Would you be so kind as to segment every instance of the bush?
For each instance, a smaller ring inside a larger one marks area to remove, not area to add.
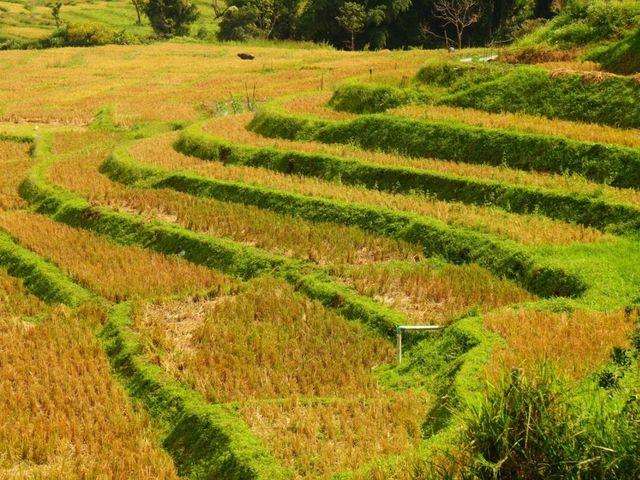
[[[64,29],[62,38],[64,39],[65,46],[90,46],[105,45],[113,42],[114,36],[114,32],[101,25],[95,24],[70,24]]]
[[[157,35],[165,37],[178,36],[183,36],[189,34],[189,27],[199,16],[198,8],[188,0],[148,0],[144,5],[144,11],[149,20],[154,31]]]
[[[587,60],[592,60],[600,63],[605,70],[612,72],[622,74],[632,74],[640,71],[640,28],[638,30],[624,38],[624,39],[611,45],[598,49],[587,56]]]
[[[623,1],[597,0],[589,2],[574,0],[568,3],[568,7],[558,16],[553,25],[540,39],[553,44],[558,44],[564,47],[578,46],[605,40],[620,38],[626,31],[640,25],[640,4],[635,1]]]
[[[530,66],[521,66],[491,81],[469,87],[442,98],[439,102],[452,106],[474,108],[492,112],[521,112],[529,114],[577,121],[598,123],[627,128],[640,128],[640,83],[628,78],[605,76],[594,78],[579,74],[570,74],[552,75],[546,70]]]
[[[419,71],[415,78],[420,82],[446,88],[453,92],[462,90],[476,84],[490,81],[509,71],[510,67],[503,65],[484,63],[466,63],[435,60],[426,63]]]
[[[329,102],[329,106],[339,111],[343,111],[360,114],[365,113],[378,113],[410,103],[412,99],[417,97],[417,93],[412,91],[386,85],[367,84],[359,83],[348,83],[337,88]]]

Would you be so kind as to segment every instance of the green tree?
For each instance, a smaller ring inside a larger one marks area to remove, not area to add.
[[[227,9],[223,12],[221,8],[214,9],[217,17],[219,11],[222,18],[218,35],[219,40],[245,40],[255,37],[261,37],[266,39],[275,38],[289,37],[291,26],[297,12],[300,0],[229,0]]]
[[[55,3],[50,5],[52,15],[56,24],[56,29],[60,29],[61,25],[60,10],[61,12],[62,2],[57,2]]]
[[[364,6],[354,2],[347,2],[339,8],[340,15],[336,17],[336,20],[342,28],[349,32],[350,36],[350,49],[355,51],[355,34],[363,31],[364,29],[367,18],[367,14]]]
[[[132,0],[133,5],[136,11],[137,16],[137,20],[136,22],[139,26],[141,23],[141,15],[144,8],[144,0]]]
[[[153,29],[156,34],[167,37],[178,35],[179,36],[188,34],[189,30],[189,25],[197,19],[199,14],[197,7],[188,0],[148,0],[144,6],[144,12],[149,19]]]

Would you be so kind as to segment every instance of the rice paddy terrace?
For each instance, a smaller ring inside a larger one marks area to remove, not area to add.
[[[517,371],[533,375],[548,361],[582,410],[588,398],[614,430],[634,424],[628,398],[638,393],[636,305],[640,302],[640,125],[627,105],[591,105],[590,117],[565,107],[552,114],[531,102],[515,110],[483,96],[486,82],[505,82],[519,67],[464,68],[441,52],[348,53],[322,49],[255,48],[256,61],[239,61],[235,47],[167,44],[148,46],[1,52],[0,63],[0,313],[0,477],[9,478],[407,479],[462,475],[474,454],[471,443],[489,383]],[[593,438],[601,454],[581,469],[593,478],[627,478],[637,425],[628,437]],[[583,72],[555,74],[536,87],[554,89],[564,81],[583,82],[585,92],[620,81],[635,96],[639,88],[630,77],[607,76],[595,81]],[[405,332],[403,362],[396,363],[396,331],[400,325],[438,325],[440,331]],[[607,108],[625,110],[618,123]]]

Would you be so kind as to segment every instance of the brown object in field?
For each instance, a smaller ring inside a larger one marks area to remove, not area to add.
[[[236,55],[243,60],[252,60],[256,57],[254,55],[246,53],[240,53]]]

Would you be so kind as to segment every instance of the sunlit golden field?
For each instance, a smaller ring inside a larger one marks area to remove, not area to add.
[[[280,459],[295,467],[301,478],[325,478],[326,474],[362,465],[373,452],[377,455],[403,452],[419,440],[421,419],[427,407],[426,394],[418,392],[391,393],[378,384],[372,372],[394,358],[390,344],[341,319],[316,303],[306,300],[280,279],[267,278],[249,283],[246,289],[236,295],[203,302],[176,302],[138,307],[135,317],[136,328],[151,360],[173,376],[191,385],[212,402],[240,402],[242,414]],[[256,399],[273,401],[255,403]],[[387,432],[381,437],[380,428]]]
[[[425,480],[460,477],[472,458],[464,439],[470,410],[507,371],[535,372],[545,360],[571,385],[596,384],[599,372],[628,366],[612,364],[612,350],[632,359],[634,321],[640,314],[638,224],[626,217],[603,230],[556,218],[575,219],[566,210],[584,207],[578,201],[559,213],[518,214],[474,183],[442,198],[461,198],[457,203],[417,193],[424,186],[379,187],[378,177],[338,170],[334,181],[290,173],[294,165],[263,168],[270,159],[256,156],[252,167],[181,154],[175,147],[182,130],[198,121],[203,132],[238,146],[331,155],[342,159],[551,190],[580,198],[607,200],[588,214],[617,201],[626,212],[640,205],[640,188],[616,188],[577,176],[371,151],[348,145],[267,138],[246,128],[257,110],[268,104],[289,113],[340,121],[358,117],[327,106],[335,88],[345,79],[420,89],[414,75],[429,59],[458,59],[444,50],[347,52],[324,48],[170,42],[141,45],[0,52],[0,139],[0,192],[0,479],[131,479],[224,478],[257,466],[256,480]],[[415,104],[380,114],[418,118],[640,148],[640,131],[518,114]],[[283,196],[264,205],[245,187],[234,193],[172,182],[170,172],[276,191]],[[42,288],[68,289],[69,285],[88,290],[91,300],[46,295]],[[443,327],[404,334],[402,362],[398,365],[396,343],[400,325]],[[246,50],[257,56],[244,62],[235,55]],[[290,474],[270,477],[273,465]],[[116,213],[142,220],[133,226]],[[576,63],[576,70],[591,69],[594,64]],[[331,202],[305,203],[311,197]]]
[[[134,408],[122,387],[111,377],[108,362],[90,327],[100,320],[100,311],[87,309],[74,315],[58,308],[47,314],[47,309],[14,280],[0,272],[0,407],[0,478],[44,478],[49,479],[114,478],[169,479],[178,478],[170,458],[158,445],[146,415]],[[40,315],[36,325],[22,321]]]
[[[0,88],[2,92],[0,120],[81,125],[89,123],[96,111],[106,105],[112,105],[117,121],[127,125],[146,120],[179,121],[192,120],[208,110],[215,111],[216,102],[228,100],[231,95],[244,99],[247,89],[252,98],[255,85],[256,100],[263,101],[287,94],[319,88],[323,74],[325,89],[344,78],[368,74],[369,69],[394,76],[411,75],[422,63],[425,54],[418,52],[371,53],[359,54],[322,49],[252,48],[257,58],[253,61],[242,61],[235,56],[242,47],[166,44],[148,46],[110,46],[87,49],[69,48],[26,52],[3,52],[0,67],[13,73],[0,78]],[[46,104],[41,103],[41,98],[47,98]]]
[[[26,177],[30,168],[33,164],[33,160],[29,156],[30,144],[5,141],[0,141],[0,168],[2,168],[2,174],[0,177],[0,208],[5,209],[9,209],[22,207],[26,204],[20,197],[17,190],[20,184]]]
[[[352,202],[375,205],[436,218],[446,223],[498,234],[528,244],[543,244],[548,243],[563,244],[579,241],[593,242],[601,240],[607,236],[592,228],[552,220],[545,217],[530,215],[515,215],[496,208],[472,206],[463,204],[440,201],[423,196],[400,195],[344,185],[313,178],[288,175],[264,169],[236,166],[225,166],[217,162],[205,162],[182,154],[170,149],[175,137],[171,134],[142,141],[133,147],[131,151],[135,158],[143,162],[168,168],[192,171],[221,180],[236,181],[283,190],[305,195],[316,196]]]
[[[232,283],[229,279],[219,273],[204,268],[191,265],[184,261],[176,258],[170,258],[136,247],[127,247],[119,246],[85,231],[60,224],[40,215],[24,212],[0,212],[0,227],[8,232],[24,245],[60,266],[63,271],[88,288],[104,296],[117,301],[132,297],[147,296],[151,297],[174,294],[186,294],[210,290],[216,291]]]

